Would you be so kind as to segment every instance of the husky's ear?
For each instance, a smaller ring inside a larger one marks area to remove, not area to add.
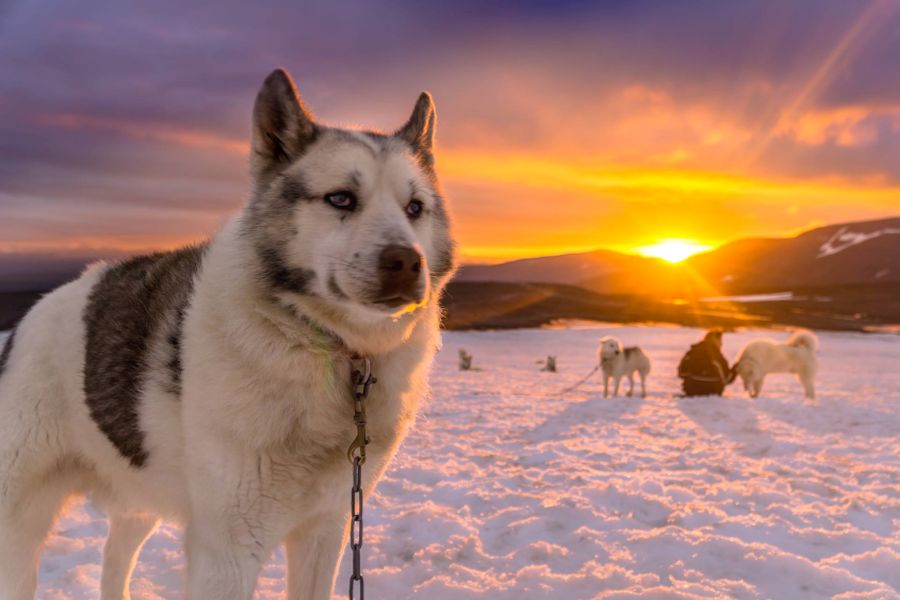
[[[257,96],[253,111],[253,132],[251,166],[254,178],[264,177],[290,164],[316,138],[317,128],[314,118],[299,96],[289,74],[280,68],[273,71],[265,80]]]
[[[422,92],[417,101],[412,114],[407,122],[395,135],[409,143],[416,152],[430,164],[432,160],[432,153],[436,121],[436,113],[434,103],[431,96],[428,92]]]

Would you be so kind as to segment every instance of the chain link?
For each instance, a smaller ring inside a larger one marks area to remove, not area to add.
[[[349,580],[349,600],[355,600],[357,587],[359,600],[364,600],[364,582],[361,565],[361,551],[363,543],[363,508],[362,465],[366,459],[366,446],[369,442],[366,430],[366,417],[364,401],[368,395],[370,386],[378,381],[372,376],[370,359],[366,357],[364,361],[364,371],[353,370],[352,377],[354,404],[354,422],[357,428],[357,435],[348,449],[348,458],[352,464],[351,514],[350,545],[352,553],[352,573]]]
[[[352,572],[349,582],[349,596],[350,600],[355,598],[354,592],[358,584],[359,600],[364,600],[364,581],[361,571],[361,550],[363,542],[363,501],[361,481],[361,458],[356,456],[353,463],[353,485],[351,493],[351,519],[350,546],[352,553]]]

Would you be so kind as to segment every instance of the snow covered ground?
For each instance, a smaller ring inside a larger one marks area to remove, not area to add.
[[[799,384],[790,376],[772,376],[755,402],[732,386],[725,398],[678,398],[674,370],[682,351],[702,333],[685,328],[581,326],[568,329],[446,333],[433,378],[433,398],[368,505],[364,571],[369,597],[384,600],[667,598],[900,598],[900,336],[822,333],[817,403],[804,402]],[[56,526],[41,565],[39,598],[55,599],[96,599],[101,545],[106,526],[101,514],[83,503],[75,503]],[[556,392],[581,378],[593,366],[596,341],[606,333],[643,346],[654,362],[647,398],[602,399],[599,378],[562,397]],[[178,528],[164,525],[143,550],[132,587],[135,599],[179,598],[184,567]],[[284,573],[281,555],[274,556],[260,581],[259,598],[280,598]],[[786,338],[784,333],[742,332],[725,336],[726,354],[733,359],[741,344],[758,335]],[[455,355],[461,346],[473,354],[478,371],[457,372]],[[559,374],[541,373],[536,362],[548,354],[558,355]],[[337,595],[346,594],[347,559],[338,578]]]

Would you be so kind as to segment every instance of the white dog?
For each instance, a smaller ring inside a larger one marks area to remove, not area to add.
[[[276,70],[265,80],[254,105],[251,155],[252,191],[246,208],[206,244],[90,268],[78,279],[45,296],[20,323],[0,354],[0,600],[29,600],[33,597],[40,546],[64,498],[73,493],[91,493],[108,511],[111,529],[103,553],[101,600],[127,599],[130,573],[139,550],[162,516],[186,525],[187,585],[190,600],[250,600],[263,562],[282,541],[286,549],[289,600],[330,599],[335,571],[347,537],[352,469],[346,453],[356,434],[350,372],[367,356],[378,379],[367,400],[369,443],[362,484],[368,494],[403,440],[426,392],[428,371],[439,342],[439,296],[454,267],[454,247],[434,168],[432,148],[436,116],[430,95],[422,93],[408,122],[394,134],[329,128],[314,121],[284,70]]]
[[[759,396],[766,375],[773,373],[789,373],[796,374],[804,389],[805,396],[811,399],[815,398],[814,380],[817,369],[817,355],[818,341],[815,335],[808,331],[797,331],[784,344],[766,339],[753,340],[744,347],[732,369],[729,383],[740,375],[745,389],[753,399]]]
[[[618,339],[608,336],[601,339],[598,351],[599,366],[602,372],[604,383],[604,397],[608,397],[609,378],[614,378],[613,397],[618,395],[621,380],[624,375],[628,377],[629,385],[628,396],[633,395],[634,385],[634,372],[638,373],[640,377],[641,389],[641,398],[646,396],[645,382],[650,370],[650,360],[640,347],[628,347],[624,348]]]

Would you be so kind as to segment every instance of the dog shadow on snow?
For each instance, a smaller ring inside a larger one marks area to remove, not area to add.
[[[809,434],[817,436],[832,434],[845,434],[870,435],[874,429],[884,435],[895,435],[896,428],[893,411],[875,407],[864,401],[859,401],[878,393],[878,390],[845,390],[824,397],[820,395],[816,400],[805,400],[797,394],[793,396],[783,395],[756,398],[755,403],[759,411],[774,421],[778,421],[789,427],[800,429]]]
[[[674,400],[681,412],[711,436],[720,436],[736,444],[737,450],[742,455],[754,458],[767,456],[777,442],[760,424],[757,410],[747,398],[731,396],[676,396]]]
[[[573,427],[595,424],[607,427],[618,421],[637,416],[646,401],[640,395],[603,398],[602,388],[598,390],[587,390],[580,392],[581,397],[573,395],[563,410],[549,416],[542,422],[522,432],[523,437],[529,441],[538,442],[561,440],[570,437],[569,433]]]

